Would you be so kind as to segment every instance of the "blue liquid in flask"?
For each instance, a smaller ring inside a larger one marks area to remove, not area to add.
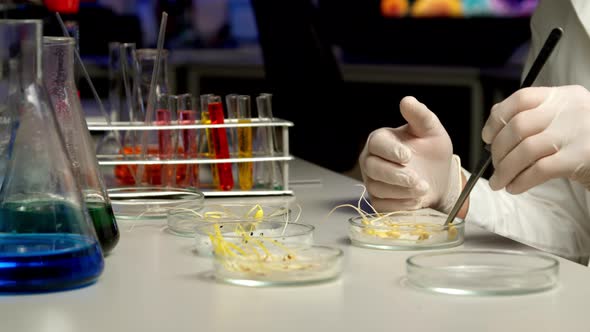
[[[71,233],[76,230],[76,224],[69,222],[74,219],[79,212],[65,203],[34,202],[16,204],[6,203],[0,210],[0,216],[2,223],[0,230],[0,292],[31,292],[61,290],[85,286],[97,279],[104,267],[102,252],[96,238],[86,235]],[[7,227],[12,229],[13,233],[4,233]]]

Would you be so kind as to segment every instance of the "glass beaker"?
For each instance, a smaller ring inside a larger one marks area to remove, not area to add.
[[[67,37],[43,37],[43,79],[55,112],[56,118],[64,140],[67,152],[71,162],[74,176],[81,189],[84,200],[102,248],[105,254],[109,253],[117,244],[120,236],[116,221],[99,168],[92,142],[83,113],[74,79],[74,57],[75,39]]]
[[[0,292],[22,292],[58,290],[86,285],[95,281],[103,271],[104,265],[103,255],[66,151],[64,142],[42,82],[41,71],[42,22],[38,20],[0,20],[0,80],[9,84],[0,84],[4,88],[8,88],[9,94],[6,102],[17,115],[12,130],[8,152],[9,163],[0,194]]]

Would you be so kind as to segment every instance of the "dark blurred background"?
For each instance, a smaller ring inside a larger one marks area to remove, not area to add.
[[[358,177],[357,159],[368,134],[379,127],[395,127],[404,123],[398,112],[399,99],[411,94],[428,105],[439,117],[452,137],[455,151],[469,170],[473,166],[480,144],[478,131],[491,106],[517,88],[530,34],[529,27],[530,16],[536,5],[535,0],[218,0],[81,0],[78,12],[62,15],[66,21],[76,22],[79,28],[79,49],[101,95],[106,101],[108,92],[108,42],[135,42],[139,48],[155,47],[162,10],[169,14],[165,46],[170,50],[169,67],[172,93],[258,94],[262,92],[273,92],[274,116],[296,122],[290,132],[291,152],[295,155],[336,171]],[[45,20],[45,35],[61,35],[54,15],[47,10],[43,1],[2,1],[0,5],[2,16],[12,18],[37,18]],[[79,80],[82,99],[92,100],[92,96],[84,81]],[[97,115],[88,107],[89,118]]]

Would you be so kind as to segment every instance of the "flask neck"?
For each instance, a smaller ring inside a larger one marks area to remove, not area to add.
[[[157,50],[153,49],[139,49],[137,52],[137,57],[139,64],[141,76],[141,80],[144,92],[147,93],[146,87],[149,87],[153,71],[156,63],[157,55]],[[168,54],[167,50],[163,50],[161,55],[156,85],[156,95],[168,94]]]
[[[67,92],[75,92],[76,89],[74,77],[74,54],[75,42],[73,38],[65,37],[43,37],[43,73],[44,81],[49,92],[52,96],[58,90],[70,90]]]

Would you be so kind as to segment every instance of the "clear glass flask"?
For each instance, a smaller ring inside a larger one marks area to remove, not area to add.
[[[0,87],[8,90],[8,97],[0,102],[8,106],[16,116],[12,129],[8,152],[8,166],[0,194],[0,292],[22,292],[51,291],[83,286],[94,282],[102,273],[104,266],[103,255],[77,182],[53,111],[42,80],[41,72],[42,22],[37,20],[0,20]]]
[[[150,49],[145,48],[136,50],[137,60],[139,64],[141,98],[144,108],[147,109],[148,102],[148,98],[153,71],[155,66],[158,53],[158,49]],[[156,78],[155,93],[156,98],[165,94],[169,94],[168,69],[168,51],[163,49],[160,59],[159,72]]]
[[[104,253],[108,254],[116,245],[119,239],[119,230],[99,168],[93,146],[92,139],[88,130],[78,95],[74,79],[74,55],[75,39],[66,37],[43,37],[43,78],[56,114],[57,122],[65,142],[66,150],[71,161],[74,176],[81,189],[86,205],[97,235]]]

